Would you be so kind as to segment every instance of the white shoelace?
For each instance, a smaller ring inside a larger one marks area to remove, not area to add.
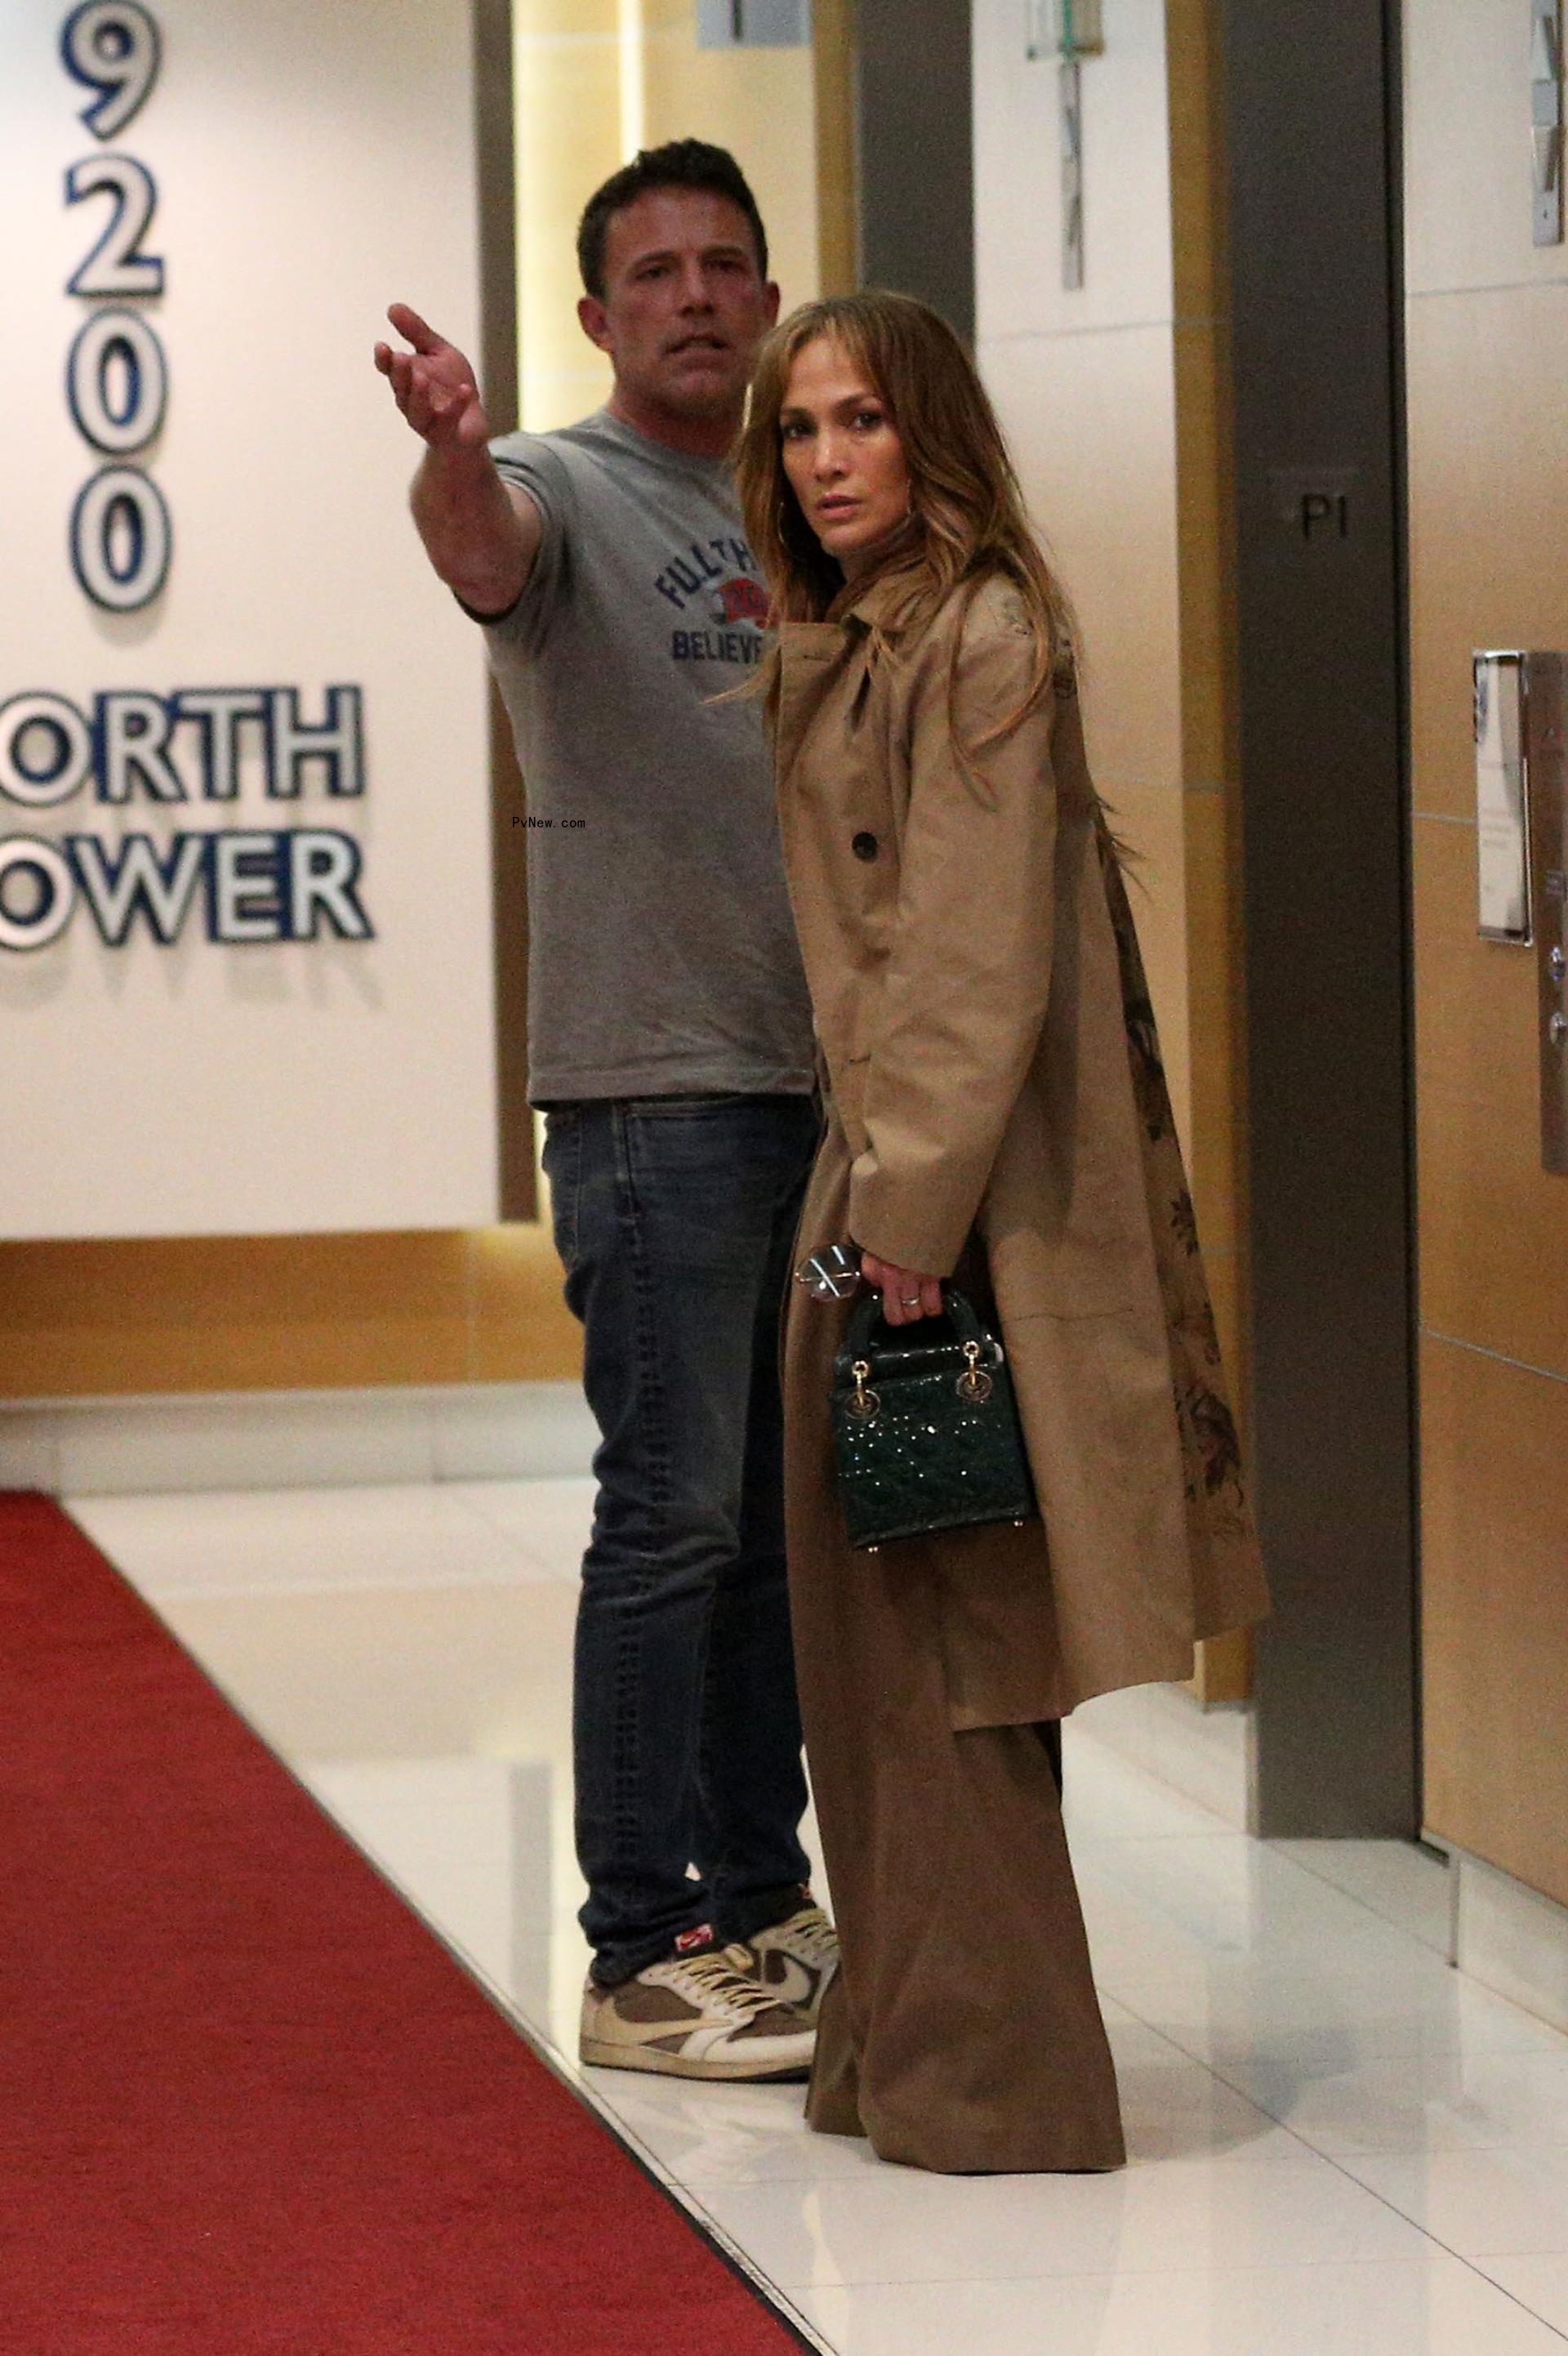
[[[776,1928],[788,1930],[790,1950],[798,1950],[814,1965],[826,1965],[837,1960],[839,1951],[837,1934],[832,1924],[820,1908],[813,1906]]]
[[[684,1981],[694,1987],[705,2008],[716,2002],[747,2019],[777,2006],[777,1996],[748,1975],[741,1965],[751,1961],[744,1950],[732,1947],[681,1960],[665,1967],[677,1986]]]

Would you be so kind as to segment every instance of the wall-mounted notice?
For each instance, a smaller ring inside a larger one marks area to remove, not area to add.
[[[6,432],[0,448],[6,562],[0,569],[0,1067],[7,1142],[0,1162],[0,1237],[149,1235],[470,1225],[496,1215],[496,1124],[485,692],[478,637],[423,566],[404,497],[417,450],[369,363],[387,299],[411,298],[472,350],[478,321],[471,0],[365,0],[340,11],[306,0],[0,0],[0,313],[6,320]]]

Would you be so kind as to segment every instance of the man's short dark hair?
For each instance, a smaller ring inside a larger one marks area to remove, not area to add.
[[[737,161],[726,149],[694,139],[682,139],[645,151],[606,180],[589,200],[579,225],[577,248],[581,281],[588,294],[603,301],[605,288],[605,253],[609,226],[614,216],[646,193],[665,189],[690,189],[721,196],[734,204],[747,219],[754,241],[760,276],[766,281],[769,269],[766,234],[755,198]]]

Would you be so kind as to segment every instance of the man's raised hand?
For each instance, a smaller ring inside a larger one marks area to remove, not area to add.
[[[504,482],[486,448],[491,430],[468,359],[407,305],[392,305],[387,316],[412,350],[376,346],[376,366],[389,380],[400,412],[426,445],[410,493],[413,519],[437,574],[477,617],[498,617],[515,607],[528,583],[544,530],[542,512],[520,484]]]
[[[409,306],[394,303],[387,314],[393,327],[413,348],[407,352],[379,341],[375,348],[375,366],[389,381],[399,408],[410,425],[433,449],[472,449],[485,446],[491,432],[470,361]]]

